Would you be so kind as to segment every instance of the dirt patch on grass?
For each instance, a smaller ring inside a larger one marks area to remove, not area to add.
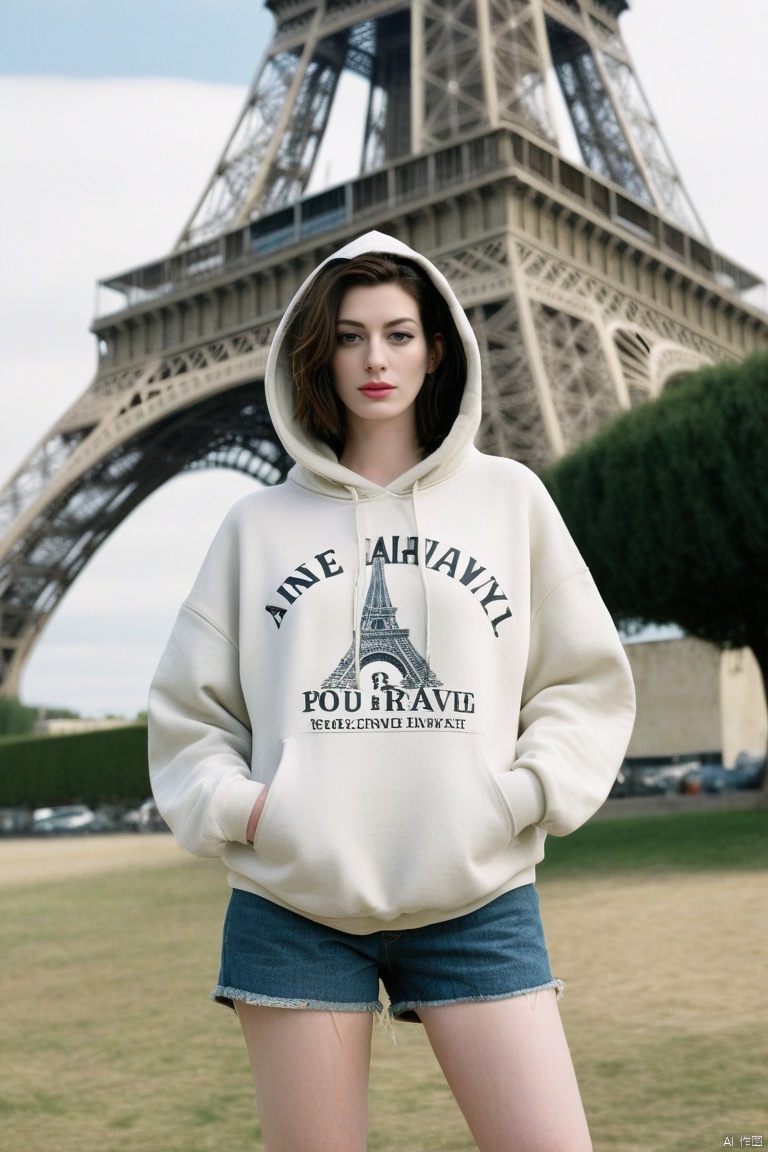
[[[128,833],[98,836],[58,837],[47,839],[16,839],[0,841],[0,887],[41,883],[87,877],[117,871],[159,867],[165,864],[174,865],[194,859],[179,846],[170,834],[137,835]]]

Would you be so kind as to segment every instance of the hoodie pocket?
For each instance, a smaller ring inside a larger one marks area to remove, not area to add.
[[[373,917],[386,921],[404,913],[432,910],[456,910],[499,888],[514,872],[508,848],[513,837],[513,825],[498,783],[486,762],[481,736],[469,733],[427,731],[402,733],[360,732],[307,733],[284,740],[282,757],[261,816],[254,845],[261,884],[291,906],[319,918]]]

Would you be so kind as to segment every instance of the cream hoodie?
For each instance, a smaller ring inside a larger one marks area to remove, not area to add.
[[[472,329],[446,280],[428,260],[388,236],[372,232],[340,250],[334,259],[383,250],[418,261],[448,301],[468,356],[468,377],[459,416],[440,448],[384,489],[341,466],[332,450],[308,435],[294,422],[288,356],[282,342],[290,307],[273,341],[265,385],[274,426],[296,463],[284,484],[248,495],[229,512],[177,619],[150,693],[150,769],[157,805],[183,847],[202,856],[222,855],[231,884],[352,934],[420,926],[467,913],[534,878],[548,832],[562,836],[581,825],[603,802],[614,780],[631,733],[635,699],[628,664],[607,610],[549,495],[535,475],[515,461],[483,455],[472,446],[482,410],[479,352]],[[264,785],[270,786],[252,847],[246,841],[247,819]]]

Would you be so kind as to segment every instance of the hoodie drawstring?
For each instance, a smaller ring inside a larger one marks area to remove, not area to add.
[[[425,603],[425,679],[431,667],[431,621],[429,592],[426,574],[426,540],[422,538],[417,511],[417,494],[419,490],[419,482],[417,477],[412,488],[412,501],[415,527],[417,538],[417,563],[419,568],[424,595]]]
[[[353,603],[353,626],[354,648],[355,684],[359,692],[361,688],[360,661],[362,618],[362,599],[365,576],[365,545],[361,529],[360,518],[359,498],[357,490],[352,484],[346,487],[351,493],[354,501],[357,542],[357,571],[355,581]]]

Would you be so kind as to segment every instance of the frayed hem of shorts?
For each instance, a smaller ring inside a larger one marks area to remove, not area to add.
[[[556,990],[556,1001],[560,1000],[565,990],[565,983],[556,977],[547,983],[529,988],[486,996],[470,996],[439,1000],[398,1002],[390,1005],[387,1011],[392,1018],[406,1022],[420,1022],[417,1013],[419,1008],[426,1007],[439,1007],[451,1004],[493,1001],[531,995],[537,992],[552,989]]]
[[[219,985],[210,993],[210,999],[235,1010],[235,1002],[259,1005],[266,1007],[276,1007],[301,1010],[318,1010],[344,1012],[383,1012],[383,1007],[380,1001],[342,1003],[344,1002],[326,1002],[312,999],[284,998],[249,992],[231,987],[224,987]]]

